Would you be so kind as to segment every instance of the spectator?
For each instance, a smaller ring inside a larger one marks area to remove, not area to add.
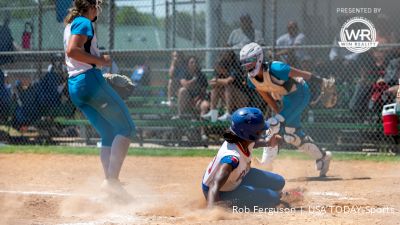
[[[397,85],[400,83],[398,83],[400,76],[400,56],[389,61],[389,63],[385,71],[384,81],[391,86]]]
[[[230,35],[227,42],[227,45],[236,48],[240,48],[249,43],[254,42],[259,43],[257,44],[264,45],[264,40],[261,31],[257,30],[253,27],[253,22],[249,14],[245,14],[240,17],[240,28],[233,30]]]
[[[346,48],[340,47],[338,43],[341,40],[338,33],[334,38],[332,44],[335,46],[330,49],[329,56],[329,60],[325,64],[321,64],[326,68],[322,73],[329,73],[333,74],[338,82],[346,85],[349,83],[353,83],[354,74],[358,74],[360,70],[358,60],[360,53],[355,53],[350,51]],[[341,27],[350,17],[346,16],[342,16],[338,18],[338,25],[337,30],[339,31]],[[344,90],[346,96],[351,95],[348,90]],[[344,104],[348,104],[348,98],[346,102],[342,101],[340,102]]]
[[[9,111],[11,107],[11,94],[10,90],[7,86],[5,82],[5,76],[1,69],[0,70],[0,122],[7,121],[9,113]]]
[[[304,34],[300,32],[297,23],[294,21],[289,21],[287,28],[287,33],[279,37],[276,42],[277,47],[300,46],[306,44],[306,38]],[[310,57],[305,50],[301,49],[284,49],[277,52],[276,56],[280,58],[280,60],[285,62],[291,65],[300,67],[303,69],[310,69],[308,68],[303,68],[303,64],[305,64],[310,61]]]
[[[48,109],[57,107],[61,105],[61,101],[62,89],[61,92],[59,88],[63,83],[63,76],[65,75],[63,70],[63,66],[62,62],[54,61],[48,66],[48,71],[39,81],[36,85],[38,86],[37,97],[37,102],[40,107],[40,111],[48,110]]]
[[[5,16],[7,17],[5,18],[2,26],[0,26],[0,52],[4,52],[13,51],[15,50],[14,44],[14,40],[12,36],[10,28],[9,29],[10,18],[9,16]],[[0,65],[1,65],[14,62],[13,61],[13,57],[8,55],[3,55],[1,56],[0,57]]]
[[[218,111],[217,107],[219,99],[223,100],[225,104],[225,114],[218,118],[218,120],[223,121],[229,120],[233,111],[238,108],[244,107],[248,101],[247,95],[242,92],[243,83],[244,79],[240,68],[240,64],[234,52],[233,51],[229,51],[221,54],[215,66],[215,77],[208,83],[212,86],[210,107],[211,109],[208,113],[203,115],[202,118],[211,118],[212,123],[213,122],[217,121]]]
[[[207,80],[205,75],[201,71],[200,66],[198,60],[194,55],[188,58],[187,73],[186,71],[185,76],[180,79],[180,83],[181,87],[178,92],[178,115],[173,117],[173,119],[179,119],[185,114],[189,113],[193,113],[193,111],[199,111],[202,116],[208,109],[209,103],[205,100],[206,96]]]
[[[361,53],[355,53],[350,51],[346,48],[342,47],[339,47],[338,42],[341,40],[337,37],[339,36],[335,36],[333,43],[334,47],[331,48],[329,54],[329,59],[331,62],[338,61],[342,62],[343,61],[347,64],[351,62],[355,62],[360,54]]]
[[[329,52],[329,60],[332,61],[343,61],[347,63],[345,64],[356,61],[360,53],[351,52],[345,48],[339,47],[338,43],[339,43],[340,40],[339,40],[338,36],[335,36],[334,40],[333,38],[333,45],[335,45],[335,47],[334,48],[333,46]]]
[[[359,59],[360,67],[360,78],[356,84],[354,93],[349,103],[349,108],[355,112],[359,114],[359,118],[365,121],[370,121],[370,118],[366,118],[367,114],[365,114],[367,107],[370,111],[380,113],[379,105],[381,105],[380,98],[382,93],[385,92],[388,87],[384,81],[385,71],[387,67],[389,60],[388,53],[387,49],[383,48],[374,48],[369,51],[364,53],[360,55]],[[388,42],[384,37],[377,39],[378,42],[384,44]]]
[[[174,51],[171,55],[171,62],[169,70],[169,77],[167,91],[167,101],[164,103],[169,106],[172,106],[174,101],[177,95],[177,91],[178,91],[181,85],[180,84],[180,79],[183,78],[186,72],[186,66],[185,57],[183,53],[178,51]]]
[[[343,62],[346,64],[356,61],[360,53],[355,53],[350,51],[346,48],[338,46],[338,42],[340,41],[339,34],[337,34],[334,38],[333,43],[334,47],[331,48],[329,54],[329,60],[332,62]],[[338,28],[336,29],[340,30],[340,29],[349,18],[348,16],[342,16],[337,19],[338,24]]]
[[[22,35],[21,40],[21,45],[22,49],[27,50],[31,49],[31,43],[33,27],[31,23],[30,22],[26,22],[25,25],[25,29]]]
[[[28,126],[40,118],[39,107],[38,102],[36,102],[36,99],[38,91],[38,87],[37,83],[30,85],[25,88],[20,80],[16,80],[14,90],[14,98],[17,103],[13,120],[12,124],[14,128],[23,130],[27,126]]]
[[[381,107],[385,104],[392,102],[393,102],[394,99],[399,105],[400,101],[400,95],[398,95],[399,88],[400,70],[400,57],[390,60],[386,69],[384,78],[378,81],[387,85],[387,89],[383,91],[382,95],[378,97],[381,97],[380,102],[381,100]]]

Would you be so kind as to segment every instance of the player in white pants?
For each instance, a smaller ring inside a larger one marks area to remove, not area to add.
[[[309,80],[310,83],[315,83],[321,86],[321,93],[333,93],[334,85],[334,80],[321,78],[311,73],[294,68],[282,62],[274,61],[267,63],[263,61],[263,50],[257,43],[251,43],[244,46],[240,52],[240,59],[242,65],[248,73],[249,83],[261,96],[268,105],[277,114],[268,120],[271,127],[272,134],[279,133],[283,135],[285,141],[316,160],[316,167],[319,172],[321,177],[325,176],[329,169],[329,165],[331,160],[331,152],[321,150],[309,136],[304,133],[301,127],[301,115],[305,108],[309,105],[311,93],[308,84],[305,80]],[[278,146],[273,147],[268,147],[264,148],[263,158],[261,162],[265,165],[271,165],[278,152]],[[328,97],[331,103],[336,104],[336,95]],[[282,101],[283,106],[280,110],[276,102],[278,100]],[[324,96],[321,98],[328,98]]]

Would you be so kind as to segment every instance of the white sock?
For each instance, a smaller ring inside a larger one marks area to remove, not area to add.
[[[105,146],[106,147],[101,147],[100,152],[100,157],[104,172],[106,180],[108,177],[108,170],[110,161],[111,147]]]
[[[117,135],[114,139],[112,144],[110,157],[110,161],[108,169],[108,178],[113,179],[118,179],[122,165],[127,154],[129,146],[131,142],[131,140],[121,135]]]

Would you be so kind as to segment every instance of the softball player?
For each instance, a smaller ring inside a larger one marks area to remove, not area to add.
[[[285,142],[295,146],[299,150],[305,153],[316,160],[316,167],[319,172],[321,177],[325,176],[329,169],[329,165],[331,160],[331,152],[321,150],[308,135],[304,133],[301,127],[301,115],[305,108],[309,105],[310,99],[310,90],[308,84],[305,80],[321,85],[321,93],[330,94],[331,96],[324,95],[321,98],[325,99],[325,106],[333,106],[336,102],[336,94],[334,85],[334,81],[332,78],[328,80],[315,75],[311,73],[294,68],[280,61],[264,62],[262,49],[257,43],[251,43],[244,46],[240,52],[240,59],[242,65],[248,73],[248,77],[250,82],[268,105],[277,114],[268,120],[270,123],[272,133],[278,133],[283,134]],[[278,152],[278,146],[273,147],[268,147],[264,148],[263,157],[261,161],[264,165],[271,165]],[[283,106],[280,110],[276,102],[278,100],[282,100]]]
[[[213,161],[209,163],[202,180],[202,190],[210,208],[218,201],[222,201],[230,205],[240,207],[256,207],[269,208],[276,207],[281,202],[281,191],[285,184],[284,178],[280,175],[250,167],[253,148],[258,144],[256,142],[264,132],[268,129],[268,125],[259,109],[247,107],[241,108],[234,112],[231,119],[232,121],[230,128],[224,135],[225,142],[223,143]],[[268,144],[273,146],[277,144],[277,139],[273,136]]]
[[[125,158],[132,138],[135,134],[135,127],[127,108],[120,96],[107,84],[103,76],[99,67],[104,66],[111,66],[112,61],[108,55],[100,56],[96,37],[92,22],[96,21],[97,17],[101,11],[101,0],[75,0],[73,6],[70,10],[65,20],[64,44],[66,63],[69,75],[68,83],[69,91],[72,101],[83,113],[101,136],[101,151],[100,156],[105,176],[105,180],[102,186],[107,190],[119,192],[123,190],[119,180],[119,175],[123,162]]]

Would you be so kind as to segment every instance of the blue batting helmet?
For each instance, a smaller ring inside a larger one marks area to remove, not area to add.
[[[260,109],[256,108],[249,107],[245,107],[237,110],[233,113],[231,120],[231,125],[230,130],[234,133],[239,137],[244,140],[250,141],[254,141],[258,139],[262,133],[262,131],[269,129],[269,125],[264,119],[263,114]]]

